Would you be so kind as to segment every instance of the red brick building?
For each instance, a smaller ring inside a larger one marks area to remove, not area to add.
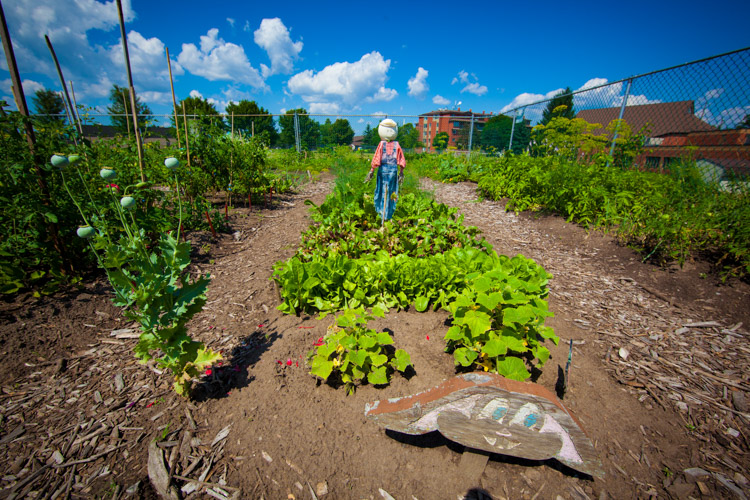
[[[468,148],[468,137],[473,115],[474,135],[475,145],[483,126],[493,115],[484,113],[474,114],[472,110],[464,111],[459,110],[439,110],[426,113],[419,116],[417,128],[419,135],[419,140],[423,143],[426,150],[431,152],[436,150],[432,145],[436,135],[441,132],[447,133],[449,137],[447,147],[462,149]]]
[[[630,127],[633,132],[643,131],[648,133],[643,154],[635,160],[637,164],[650,170],[663,172],[672,162],[688,157],[695,160],[699,165],[712,168],[723,175],[730,170],[736,174],[750,175],[750,129],[720,129],[705,122],[696,115],[693,101],[674,102],[627,106],[624,111],[623,119]],[[604,127],[619,117],[620,107],[585,110],[578,112],[576,116],[590,123],[598,123]],[[593,133],[604,133],[603,127]]]

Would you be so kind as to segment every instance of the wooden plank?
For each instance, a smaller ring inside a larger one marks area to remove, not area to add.
[[[604,477],[602,465],[591,442],[578,422],[553,393],[536,384],[510,380],[495,374],[470,373],[459,375],[427,391],[407,397],[374,402],[366,406],[366,416],[385,428],[409,434],[422,434],[437,430],[447,438],[471,448],[533,460],[542,460],[553,458],[574,469],[593,476]]]
[[[459,464],[459,473],[467,487],[468,488],[479,486],[480,479],[484,471],[489,459],[489,453],[466,447],[462,455]]]

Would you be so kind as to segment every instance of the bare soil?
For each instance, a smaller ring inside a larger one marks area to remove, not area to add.
[[[416,371],[408,378],[396,375],[388,387],[361,386],[351,396],[310,376],[305,357],[333,320],[278,313],[279,296],[271,277],[273,263],[292,257],[310,220],[304,199],[320,203],[331,190],[332,178],[324,176],[295,193],[275,198],[272,207],[235,208],[230,212],[233,234],[193,234],[194,270],[212,274],[207,306],[190,324],[190,334],[224,354],[224,362],[198,381],[191,401],[173,395],[169,374],[137,363],[131,355],[138,329],[122,318],[106,282],[94,276],[81,287],[38,299],[28,296],[0,301],[0,459],[6,467],[0,481],[0,496],[39,498],[154,498],[158,494],[149,481],[149,445],[164,454],[169,482],[182,498],[394,498],[398,499],[513,498],[743,498],[748,496],[748,435],[750,287],[744,282],[720,283],[703,262],[689,262],[682,268],[661,269],[645,263],[607,234],[588,232],[557,217],[507,213],[502,202],[478,201],[471,182],[452,185],[423,181],[437,200],[459,208],[467,225],[476,225],[499,253],[531,257],[553,274],[548,302],[555,315],[548,323],[562,339],[536,382],[553,391],[573,345],[569,387],[562,401],[582,423],[602,460],[607,477],[600,480],[578,474],[552,460],[540,462],[493,455],[484,470],[467,474],[459,466],[464,448],[434,433],[414,438],[383,430],[363,416],[366,402],[410,395],[430,388],[455,375],[452,356],[444,352],[447,312],[393,311],[370,326],[391,332],[398,346],[410,352]]]

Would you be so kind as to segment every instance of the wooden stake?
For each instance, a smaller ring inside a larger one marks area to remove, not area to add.
[[[73,105],[70,98],[67,87],[65,83],[64,77],[53,47],[49,38],[46,34],[45,36],[45,40],[52,57],[57,70],[61,85],[66,98],[67,105],[70,110],[71,115],[69,119],[71,124],[76,130],[79,135],[79,137],[82,136],[82,130],[76,127],[77,123],[74,119],[75,115],[73,109]],[[77,146],[77,140],[76,143]]]
[[[128,109],[127,102],[125,94],[125,92],[123,89],[122,97],[123,99],[124,111],[126,119],[126,127],[128,135],[128,139],[130,140],[131,139],[130,128],[129,110]]]
[[[187,157],[187,166],[190,167],[190,161],[189,140],[188,129],[186,116],[185,105],[184,100],[182,103],[183,116],[185,132],[185,138]]]
[[[33,163],[38,185],[41,193],[42,205],[48,208],[52,207],[50,192],[43,171],[40,166],[41,162],[37,157],[35,147],[35,135],[32,124],[29,118],[29,113],[21,81],[16,62],[15,56],[2,5],[0,0],[0,36],[5,54],[9,72],[10,72],[15,102],[19,111],[24,118],[23,122],[25,130],[27,143]],[[64,275],[72,272],[72,266],[67,256],[65,245],[59,234],[57,223],[48,222],[47,226],[50,238],[56,251],[60,255],[62,263],[60,270]]]
[[[73,85],[73,81],[69,81],[73,102],[74,110],[74,115],[77,122],[79,131],[80,131],[82,136],[83,136],[82,124],[81,121],[80,116],[77,109],[77,104]]]
[[[176,102],[176,98],[174,88],[172,75],[171,64],[168,47],[165,47],[168,65],[170,82],[171,90],[173,101],[174,114],[175,124],[175,132],[177,140],[178,145],[178,149],[181,148],[180,141],[179,127],[178,114]]]
[[[128,80],[131,105],[131,110],[133,118],[133,125],[136,141],[139,159],[139,166],[141,177],[141,182],[145,182],[143,152],[142,143],[138,127],[138,123],[135,91],[132,78],[127,41],[124,24],[124,20],[121,0],[116,0],[118,11],[124,56]]]

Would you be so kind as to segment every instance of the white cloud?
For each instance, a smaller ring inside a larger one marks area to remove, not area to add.
[[[391,61],[385,60],[379,52],[375,51],[365,55],[358,61],[352,63],[348,62],[335,63],[326,67],[316,74],[311,70],[306,70],[291,77],[288,83],[288,89],[291,94],[299,95],[311,108],[332,110],[334,104],[338,106],[337,110],[344,111],[353,109],[363,101],[372,102],[389,101],[396,97],[398,93],[394,90],[386,88],[385,84]]]
[[[616,82],[608,85],[608,80],[603,78],[594,78],[589,80],[576,91],[580,92],[574,95],[573,103],[576,110],[598,108],[617,107],[622,105],[624,98],[624,89],[623,82]],[[659,100],[652,100],[643,95],[629,94],[626,105],[638,105],[662,102]]]
[[[339,104],[335,103],[310,103],[310,113],[315,114],[338,114],[341,108]]]
[[[457,76],[452,79],[451,84],[452,85],[459,83],[465,84],[460,93],[468,92],[478,96],[482,96],[488,92],[488,88],[484,85],[479,85],[478,79],[474,73],[469,74],[467,71],[461,70]]]
[[[419,67],[416,75],[408,80],[407,84],[409,89],[408,94],[409,96],[423,99],[429,88],[429,84],[427,83],[428,71],[421,67]]]
[[[259,28],[254,33],[254,39],[255,43],[266,51],[271,61],[271,68],[261,63],[261,70],[264,78],[276,74],[288,74],[292,72],[294,61],[299,58],[299,54],[303,47],[302,41],[292,42],[288,29],[278,17],[271,19],[263,19]]]
[[[21,83],[30,113],[34,114],[34,108],[32,99],[37,91],[45,88],[43,84],[29,79],[24,79]],[[9,78],[4,80],[0,81],[0,100],[5,100],[9,105],[10,109],[17,110],[12,90],[12,80]]]
[[[208,31],[207,36],[200,36],[200,49],[191,43],[182,45],[182,50],[178,58],[179,64],[194,75],[201,76],[211,81],[224,80],[238,82],[250,85],[256,88],[266,89],[267,88],[259,73],[250,63],[242,47],[224,40],[218,37],[219,29],[213,28]]]
[[[233,29],[235,25],[235,19],[228,17],[226,19],[229,24]]]
[[[446,106],[450,104],[449,100],[439,95],[435,95],[432,100],[433,103],[440,106]]]
[[[155,88],[165,90],[169,88],[169,70],[165,58],[166,52],[164,43],[156,37],[146,38],[138,32],[132,30],[127,34],[129,57],[136,87]],[[108,50],[113,71],[120,69],[119,75],[123,75],[124,58],[121,41],[111,45]],[[171,59],[172,76],[179,76],[184,74],[184,68],[176,61]]]
[[[465,84],[469,83],[469,81],[468,76],[469,76],[468,72],[461,70],[458,74],[458,76],[453,78],[451,82],[451,85],[453,85],[460,82]]]
[[[565,89],[556,89],[545,94],[523,93],[518,95],[507,105],[500,110],[500,114],[505,112],[521,106],[525,106],[543,100],[550,99],[560,92]]]
[[[91,30],[109,31],[115,29],[119,22],[115,1],[102,2],[93,0],[78,0],[71,2],[61,2],[57,0],[15,0],[4,5],[6,16],[13,40],[14,52],[22,74],[32,73],[43,74],[56,81],[57,75],[44,39],[45,34],[49,36],[61,65],[66,80],[80,81],[92,78],[98,78],[100,74],[111,70],[106,49],[91,44],[86,33]],[[123,5],[123,17],[127,23],[136,18],[130,0],[124,0]],[[0,68],[8,69],[3,56],[0,60]]]
[[[203,99],[203,95],[197,90],[194,89],[189,92],[189,97]]]
[[[461,93],[468,92],[476,95],[481,96],[487,93],[488,89],[487,87],[476,82],[466,85],[461,91]]]

